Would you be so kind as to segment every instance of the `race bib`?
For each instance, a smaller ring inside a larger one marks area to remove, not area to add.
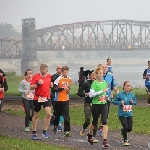
[[[34,94],[32,93],[27,93],[26,96],[27,99],[33,99],[34,98]]]
[[[0,92],[3,92],[4,94],[4,88],[0,88]]]
[[[132,111],[132,105],[123,105],[123,111],[127,111],[128,112]]]
[[[109,98],[106,96],[99,96],[99,100],[100,102],[104,102]]]
[[[45,97],[40,97],[39,95],[38,100],[38,102],[43,102],[47,101],[47,98]]]

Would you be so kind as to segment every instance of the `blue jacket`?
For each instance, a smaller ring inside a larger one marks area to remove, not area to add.
[[[123,91],[118,94],[117,95],[114,100],[114,102],[113,100],[114,105],[119,105],[118,115],[121,116],[127,117],[132,116],[132,111],[123,111],[123,107],[121,101],[124,100],[124,102],[125,100],[124,105],[136,105],[136,99],[135,95],[131,92],[128,93],[128,94],[124,91]],[[130,103],[131,100],[133,100],[133,103]]]
[[[111,100],[111,88],[116,86],[116,83],[113,77],[113,76],[108,73],[104,76],[103,75],[103,80],[104,80],[108,83],[109,87],[109,89],[107,93],[108,97],[109,95],[109,100]]]

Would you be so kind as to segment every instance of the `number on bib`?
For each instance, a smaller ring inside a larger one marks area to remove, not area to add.
[[[47,101],[47,98],[45,97],[40,97],[39,95],[38,100],[38,102],[43,102]]]
[[[128,112],[132,111],[132,105],[123,105],[123,111],[128,111]]]
[[[105,96],[99,96],[99,101],[101,102],[105,102],[107,99],[107,97]]]

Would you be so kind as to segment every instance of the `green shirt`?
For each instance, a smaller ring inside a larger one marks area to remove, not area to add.
[[[91,88],[92,89],[96,92],[98,92],[107,88],[108,88],[108,83],[104,80],[101,82],[100,82],[96,80],[92,83]],[[101,93],[101,94],[94,97],[93,96],[92,104],[106,104],[107,97],[106,92],[105,92]]]

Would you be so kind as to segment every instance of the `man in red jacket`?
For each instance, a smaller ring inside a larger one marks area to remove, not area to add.
[[[32,138],[33,140],[37,140],[38,139],[36,130],[38,119],[39,114],[41,109],[42,104],[44,108],[46,113],[44,124],[44,128],[42,136],[46,138],[49,138],[50,136],[47,131],[48,129],[49,124],[50,120],[51,112],[51,103],[50,96],[51,80],[51,76],[52,75],[48,74],[48,66],[45,64],[41,64],[40,67],[40,73],[35,74],[32,79],[30,86],[30,90],[34,90],[35,88],[34,101],[33,99],[34,111],[34,115],[32,119],[33,125]]]

